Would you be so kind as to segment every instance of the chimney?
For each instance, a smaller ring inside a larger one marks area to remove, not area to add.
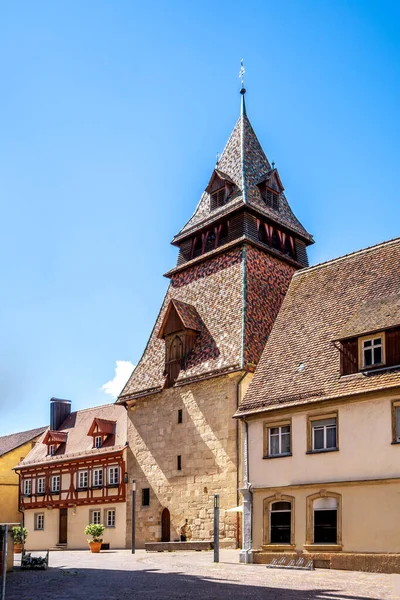
[[[50,399],[50,430],[54,431],[58,429],[62,423],[71,412],[71,401],[69,400],[54,398],[54,397]]]

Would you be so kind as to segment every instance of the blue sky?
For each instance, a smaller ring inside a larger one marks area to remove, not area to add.
[[[324,0],[160,2],[85,0],[0,0],[0,194],[2,209],[0,245],[2,292],[0,299],[0,435],[47,424],[50,396],[70,398],[75,410],[113,400],[101,387],[114,378],[115,360],[138,362],[169,282],[161,275],[175,264],[177,251],[168,243],[191,215],[212,172],[216,154],[222,150],[239,115],[239,59],[245,58],[248,115],[269,159],[276,162],[293,211],[317,241],[310,251],[311,265],[400,235],[398,181],[400,125],[400,3],[381,0]]]

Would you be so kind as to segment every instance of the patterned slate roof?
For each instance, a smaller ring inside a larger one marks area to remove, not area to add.
[[[400,370],[376,372],[367,376],[361,373],[340,377],[340,354],[333,341],[341,338],[346,330],[359,334],[377,329],[400,324],[399,302],[400,280],[400,238],[319,265],[295,273],[247,393],[235,416],[249,414],[286,406],[310,403],[318,400],[345,396],[387,388],[400,386]],[[370,313],[375,304],[377,308],[376,314]]]
[[[0,457],[7,453],[32,440],[43,433],[47,429],[45,427],[38,428],[1,437],[0,438]]]
[[[127,433],[127,422],[126,411],[120,406],[116,404],[110,404],[82,410],[70,413],[56,431],[68,434],[66,444],[62,444],[55,454],[51,456],[47,455],[47,448],[45,444],[41,443],[36,444],[35,446],[18,466],[18,468],[35,464],[46,464],[83,456],[103,454],[122,449],[126,443]],[[93,448],[93,438],[87,435],[95,417],[96,419],[116,422],[115,436],[111,436],[106,440],[101,448]]]
[[[237,122],[220,158],[216,169],[232,180],[238,188],[238,192],[234,193],[228,203],[216,209],[211,211],[210,193],[204,191],[194,214],[174,239],[173,243],[179,241],[193,229],[239,207],[247,204],[268,218],[301,235],[312,243],[312,237],[303,227],[293,213],[283,192],[280,197],[280,208],[279,212],[268,207],[262,198],[257,184],[265,180],[273,170],[263,150],[247,116],[244,110]]]

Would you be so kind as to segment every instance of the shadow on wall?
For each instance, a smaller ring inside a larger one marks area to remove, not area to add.
[[[380,600],[375,596],[363,596],[348,594],[336,589],[307,589],[303,590],[264,586],[255,586],[247,584],[243,571],[243,584],[215,579],[210,575],[205,578],[184,573],[166,573],[156,570],[138,570],[130,571],[107,569],[70,569],[50,568],[45,572],[15,572],[10,574],[7,580],[7,600],[30,600],[34,598],[56,598],[62,600],[96,598],[96,600],[125,600],[132,599],[161,600],[192,599],[223,600],[233,598],[237,600],[259,599],[292,600],[365,600]]]

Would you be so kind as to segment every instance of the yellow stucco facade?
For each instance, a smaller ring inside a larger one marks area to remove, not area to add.
[[[26,456],[40,436],[37,437],[1,456],[0,457],[0,523],[11,523],[20,522],[22,516],[18,509],[18,492],[19,478],[17,473],[12,469],[18,464],[22,458]]]

